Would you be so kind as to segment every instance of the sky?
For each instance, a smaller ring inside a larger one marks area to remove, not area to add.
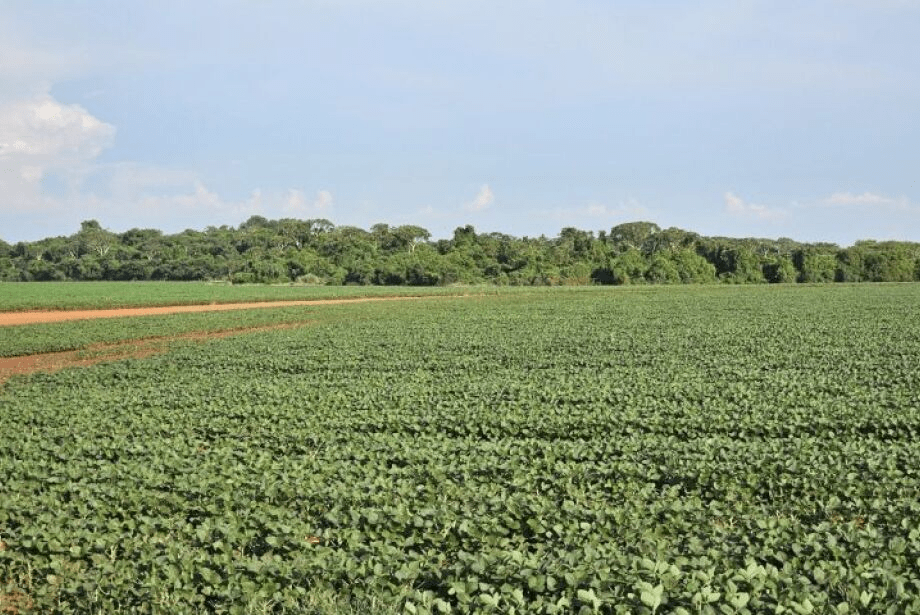
[[[154,227],[168,233],[241,223],[251,216],[329,219],[337,225],[418,224],[440,238],[469,223],[478,231],[552,237],[568,226],[597,231],[640,219],[710,235],[828,241],[845,246],[861,239],[920,240],[920,0],[619,1],[615,0],[195,0],[0,0],[0,238],[10,243],[75,233],[83,220],[95,219],[112,231]]]

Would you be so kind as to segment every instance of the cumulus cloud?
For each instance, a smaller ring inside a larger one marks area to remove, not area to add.
[[[741,198],[731,192],[724,193],[725,209],[728,213],[734,216],[750,218],[763,221],[778,221],[786,218],[788,214],[785,210],[770,207],[758,204],[748,203]]]
[[[0,105],[0,194],[4,195],[4,206],[19,209],[40,207],[48,203],[41,193],[41,181],[50,171],[62,174],[75,183],[87,172],[101,152],[112,144],[116,132],[115,127],[96,118],[81,106],[62,104],[47,94]]]
[[[100,164],[99,155],[115,141],[116,128],[94,116],[82,106],[62,103],[46,93],[11,102],[0,103],[0,228],[10,230],[30,228],[44,235],[73,231],[81,220],[95,218],[114,228],[151,226],[170,231],[227,223],[236,224],[253,215],[311,217],[327,213],[333,205],[332,192],[319,190],[310,200],[304,191],[296,189],[265,194],[257,188],[245,199],[229,199],[212,190],[195,172],[127,161]],[[48,177],[65,180],[62,189],[49,194],[44,181]]]
[[[475,198],[464,207],[465,211],[476,212],[480,212],[490,207],[494,201],[494,194],[488,184],[483,184]]]
[[[115,127],[99,120],[79,105],[63,105],[48,95],[0,105],[0,157],[19,166],[53,167],[94,159],[114,141]]]
[[[161,223],[170,212],[179,214],[181,221],[190,220],[202,212],[222,212],[228,204],[190,172],[128,162],[98,163],[99,155],[115,141],[116,128],[94,116],[82,106],[63,103],[46,94],[0,104],[0,228],[33,228],[38,232],[60,233],[77,226],[80,220],[98,218],[109,224],[113,222],[127,227]],[[52,177],[62,186],[51,194],[46,190],[45,181]],[[232,204],[230,211],[252,209],[252,203]]]

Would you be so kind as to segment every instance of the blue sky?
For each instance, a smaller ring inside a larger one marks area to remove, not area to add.
[[[463,224],[520,236],[555,235],[564,225],[599,231],[627,221],[649,220],[710,235],[780,237],[849,244],[860,238],[920,240],[920,0],[674,1],[294,0],[158,2],[5,0],[0,6],[0,237],[9,242],[75,233],[81,220],[94,218],[113,231],[149,226],[169,232],[241,223],[250,216],[316,218],[367,228],[376,222],[420,224],[442,238]]]

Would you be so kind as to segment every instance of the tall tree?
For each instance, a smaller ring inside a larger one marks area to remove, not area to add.
[[[118,237],[114,234],[102,228],[99,222],[95,220],[89,220],[81,223],[81,228],[76,237],[79,245],[80,255],[87,254],[92,254],[100,258],[106,256],[109,251],[118,241]]]

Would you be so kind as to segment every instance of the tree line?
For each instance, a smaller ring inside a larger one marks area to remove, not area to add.
[[[431,234],[420,226],[376,224],[367,230],[351,226],[336,226],[326,219],[268,219],[255,215],[237,227],[220,226],[169,235],[155,229],[133,229],[120,233],[109,232],[94,220],[82,221],[80,230],[73,235],[9,244],[0,239],[0,281],[109,280],[224,280],[235,283],[285,283],[388,285],[434,285],[492,283],[503,285],[727,283],[895,282],[920,280],[920,243],[865,240],[844,248],[832,243],[802,243],[787,238],[771,239],[708,237],[676,228],[663,229],[651,222],[629,222],[596,233],[566,226],[556,237],[517,237],[500,233],[477,233],[473,226],[458,227],[450,239],[431,240]]]

